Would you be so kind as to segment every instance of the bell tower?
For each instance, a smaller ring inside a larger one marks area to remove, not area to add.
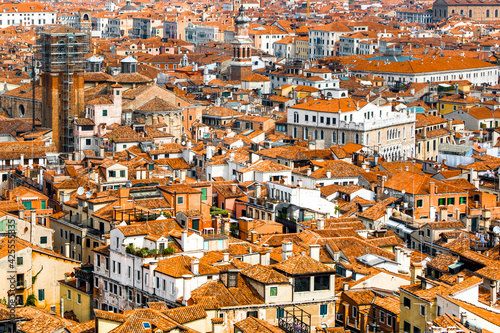
[[[253,42],[249,37],[248,32],[250,17],[246,16],[244,7],[240,6],[238,15],[235,19],[235,37],[232,42],[233,50],[233,54],[230,66],[230,76],[231,80],[241,80],[251,75],[252,73],[251,50]]]

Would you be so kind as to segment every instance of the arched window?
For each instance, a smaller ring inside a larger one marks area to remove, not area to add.
[[[24,105],[21,104],[19,107],[19,113],[22,118],[25,114],[25,110]]]
[[[322,129],[320,132],[320,139],[323,140],[324,138],[324,132]]]
[[[318,132],[317,128],[314,132],[314,140],[317,140],[318,138]]]
[[[293,138],[295,138],[296,140],[297,136],[297,128],[295,127],[293,127],[293,135],[292,133]]]
[[[498,18],[498,9],[496,9],[495,12],[495,17]]]
[[[297,123],[299,122],[299,116],[298,112],[294,112],[294,122]]]
[[[490,10],[488,10],[490,9],[486,10],[486,17],[490,17]]]
[[[472,17],[472,10],[469,10],[469,17]]]
[[[358,144],[359,144],[359,135],[357,132],[355,135],[355,143]]]
[[[304,137],[303,139],[305,140],[308,140],[308,136],[309,136],[308,132],[308,128],[304,128],[304,133],[303,131]]]
[[[332,132],[332,144],[336,144],[337,143],[337,139],[336,132]]]
[[[380,145],[381,141],[381,133],[379,130],[378,135],[378,142]]]
[[[346,142],[345,137],[345,132],[342,132],[341,135],[341,143],[344,144],[345,144],[345,140]]]

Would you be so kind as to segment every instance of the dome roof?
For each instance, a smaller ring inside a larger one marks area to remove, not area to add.
[[[119,10],[122,11],[137,11],[137,9],[129,3],[132,3],[129,1],[127,1],[125,6],[124,6]]]
[[[235,19],[235,23],[238,24],[245,24],[250,22],[250,18],[245,14],[245,10],[242,5],[239,10],[239,14]]]

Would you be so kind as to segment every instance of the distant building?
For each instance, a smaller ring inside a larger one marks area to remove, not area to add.
[[[471,0],[436,0],[433,5],[433,21],[437,22],[445,18],[455,15],[463,16],[479,22],[488,21],[499,20],[500,3],[495,1]]]
[[[403,10],[397,11],[396,16],[398,18],[404,21],[411,23],[427,24],[432,23],[433,15],[433,11],[431,10],[424,10],[405,9]]]
[[[34,25],[41,26],[49,24],[56,24],[57,15],[56,12],[52,10],[45,4],[34,2],[26,2],[24,3],[4,3],[0,4],[0,28],[2,29],[11,26],[25,26]]]

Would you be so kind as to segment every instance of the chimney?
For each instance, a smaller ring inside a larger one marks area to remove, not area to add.
[[[448,219],[448,212],[447,207],[443,207],[440,209],[439,216],[439,221],[447,221]]]
[[[186,177],[186,171],[187,170],[183,169],[181,170],[180,171],[180,177],[179,182],[181,183],[185,183]]]
[[[250,236],[250,242],[253,244],[257,243],[259,235],[258,234],[256,231],[251,231]]]
[[[103,158],[105,157],[105,153],[104,146],[100,146],[100,152],[99,156]]]
[[[223,254],[223,262],[225,263],[229,262],[229,253],[225,252]]]
[[[325,226],[325,220],[321,218],[320,217],[317,221],[317,229],[319,230],[323,230]]]
[[[257,198],[261,198],[261,184],[256,184],[255,187],[255,197]]]
[[[497,294],[495,286],[495,282],[492,281],[490,284],[490,298],[491,306],[493,306],[497,301]]]
[[[406,172],[409,172],[409,167],[407,164],[404,168]]]
[[[349,284],[348,282],[344,282],[343,285],[343,290],[344,292],[349,290]]]
[[[457,208],[455,210],[455,218],[458,222],[460,219],[460,210],[461,209]]]
[[[191,297],[191,282],[192,276],[188,274],[186,274],[182,276],[183,280],[183,298],[182,303],[185,307]]]
[[[68,257],[69,259],[70,255],[70,243],[65,243],[64,250],[64,256]]]
[[[290,241],[282,243],[282,261],[285,261],[292,256],[293,250],[293,243]]]
[[[236,193],[236,184],[231,184],[230,187],[231,187],[231,191],[232,193]]]
[[[20,154],[20,167],[24,166],[25,161],[24,156],[24,154]]]
[[[64,317],[64,300],[61,296],[60,301],[60,315],[63,319]]]
[[[187,247],[188,247],[187,241],[188,242],[187,234],[187,230],[183,230],[181,234],[181,246],[183,251],[188,251]]]
[[[311,168],[308,168],[307,171],[307,176],[311,176],[312,171]]]
[[[31,210],[30,213],[30,219],[32,226],[32,230],[36,224],[36,216],[37,218],[36,210]]]
[[[194,275],[198,275],[199,273],[199,259],[193,259],[191,262],[191,270],[193,274]]]
[[[478,178],[474,178],[476,179],[473,179],[472,183],[474,186],[474,188],[475,186],[478,190],[480,185],[480,180]]]
[[[458,274],[457,277],[457,283],[460,283],[464,281],[464,275],[462,274]]]
[[[461,324],[465,326],[467,322],[467,312],[463,312],[460,314],[460,318]]]
[[[313,259],[317,261],[320,261],[320,257],[319,259],[320,253],[320,246],[316,244],[312,244],[314,245],[310,245],[310,252],[309,256]]]
[[[331,177],[331,171],[326,171],[326,178],[330,179]]]
[[[262,265],[266,266],[270,264],[270,252],[266,251],[263,251],[259,252],[259,263]]]
[[[297,182],[297,187],[302,187],[302,179],[299,179]]]
[[[119,188],[118,191],[119,200],[118,201],[118,205],[123,208],[127,202],[129,197],[129,189],[127,188]]]

